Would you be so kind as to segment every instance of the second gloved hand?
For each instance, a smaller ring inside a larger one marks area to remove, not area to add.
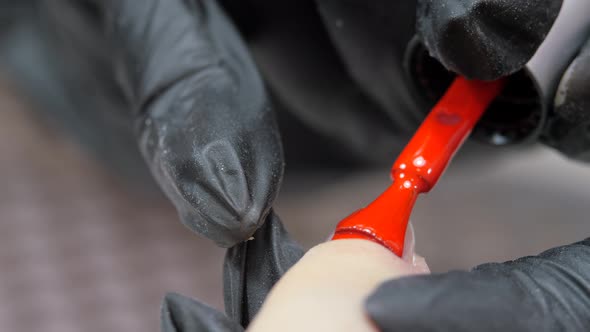
[[[578,243],[549,250],[535,257],[528,257],[500,264],[486,264],[479,266],[468,272],[452,272],[444,274],[404,278],[387,282],[378,288],[369,298],[366,303],[366,310],[381,331],[414,331],[418,332],[455,331],[523,331],[585,331],[590,324],[590,239]]]
[[[367,312],[382,331],[492,331],[586,331],[590,323],[590,239],[581,242],[548,250],[538,256],[521,258],[511,262],[483,264],[470,271],[458,271],[435,275],[405,278],[386,282],[369,297],[366,303]],[[587,42],[569,67],[562,79],[555,101],[555,108],[542,139],[545,143],[558,149],[569,156],[588,161],[589,142],[587,132],[589,120],[586,114],[590,99],[590,42]],[[501,72],[505,74],[512,71],[509,67],[487,68],[495,62],[482,61],[479,68],[470,61],[463,61],[457,65],[459,73],[469,73],[478,78],[491,78]],[[458,28],[481,25],[492,27],[494,14],[480,24],[467,20],[460,24],[452,20],[445,22],[450,27]],[[463,36],[476,38],[470,42],[483,47],[490,42],[489,36],[500,36],[494,33],[483,37],[471,33],[468,28]],[[506,36],[496,44],[500,48],[483,48],[493,55],[502,54],[502,46],[510,43],[514,40]],[[461,37],[460,33],[447,36],[438,36],[438,45],[442,48],[451,39]],[[538,0],[539,7],[533,13],[542,14],[558,2],[548,2],[543,7]],[[479,2],[500,5],[505,1],[483,1]],[[535,1],[518,2],[526,7]],[[430,11],[437,7],[430,1],[422,1],[431,3]],[[425,26],[433,26],[441,22],[430,22]],[[463,58],[450,54],[459,62]],[[446,55],[439,54],[443,63]],[[475,47],[475,53],[483,49]],[[451,53],[451,47],[445,50]],[[489,31],[476,29],[472,31]],[[474,59],[480,59],[474,54]]]

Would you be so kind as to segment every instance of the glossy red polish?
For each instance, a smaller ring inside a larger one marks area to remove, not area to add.
[[[339,223],[332,239],[366,239],[379,243],[401,257],[403,252],[404,239],[410,215],[418,194],[430,191],[437,182],[456,152],[470,133],[489,105],[501,91],[504,85],[504,80],[488,82],[468,80],[462,77],[457,77],[444,96],[435,106],[398,157],[391,171],[392,185],[374,201],[366,207],[357,211]]]

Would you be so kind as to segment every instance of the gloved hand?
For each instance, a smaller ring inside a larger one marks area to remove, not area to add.
[[[382,331],[582,331],[590,325],[590,239],[581,242],[549,250],[535,257],[527,257],[500,264],[483,264],[468,272],[458,271],[443,274],[413,277],[389,281],[381,286],[366,301],[366,311]],[[515,4],[508,1],[460,1],[450,2],[422,1],[422,15],[418,27],[431,53],[448,67],[467,76],[485,79],[491,79],[520,69],[535,48],[521,40],[522,49],[517,52],[521,57],[508,56],[514,49],[506,46],[507,42],[519,41],[519,36],[508,38],[508,32],[528,30],[532,41],[545,36],[538,27],[548,22],[527,22],[523,15],[530,10],[530,19],[559,8],[559,1],[541,3],[533,1],[521,1],[523,11],[517,10],[514,16],[503,17],[499,6]],[[586,111],[590,103],[590,39],[571,64],[563,77],[556,99],[555,109],[542,140],[570,156],[589,161],[588,127],[590,119]],[[438,15],[442,12],[453,13],[452,20],[446,21]],[[488,66],[489,62],[480,60],[488,58],[500,66]],[[457,10],[462,13],[469,13],[469,7],[473,15],[465,14],[456,19]],[[494,23],[507,28],[494,31]],[[466,47],[453,47],[453,45],[469,45]]]
[[[13,2],[14,14],[0,50],[0,61],[15,80],[50,112],[50,116],[62,122],[73,123],[81,137],[108,150],[127,146],[117,156],[124,156],[131,142],[138,144],[155,178],[177,209],[183,223],[192,230],[209,238],[224,247],[233,247],[228,251],[225,269],[226,306],[233,319],[246,322],[259,307],[271,286],[303,253],[300,247],[289,239],[278,218],[271,210],[283,173],[283,153],[274,116],[260,77],[241,39],[215,1],[150,0],[146,1],[51,0],[43,1]]]
[[[131,140],[139,147],[154,177],[177,210],[183,223],[192,230],[209,238],[224,247],[231,247],[249,238],[264,221],[276,196],[283,173],[283,153],[277,126],[263,83],[244,44],[230,22],[215,1],[162,1],[158,0],[138,1],[59,0],[55,1],[29,1],[32,9],[23,19],[28,23],[7,38],[0,52],[2,61],[17,80],[24,81],[25,91],[53,91],[40,101],[51,103],[64,99],[69,102],[52,106],[64,114],[66,108],[72,109],[65,119],[91,118],[97,122],[114,118],[119,119],[115,132],[128,131],[118,142],[111,140],[112,131],[102,127],[95,140],[110,140],[107,149],[115,149]]]
[[[481,265],[468,272],[453,272],[442,274],[404,278],[387,282],[378,288],[369,298],[366,303],[366,311],[382,331],[524,331],[586,331],[590,323],[590,239],[581,242],[549,250],[535,257],[528,257],[500,264],[487,264]]]
[[[276,196],[283,173],[283,155],[277,125],[261,79],[241,39],[215,1],[152,0],[146,1],[51,0],[12,2],[11,21],[2,21],[8,28],[0,49],[0,62],[25,92],[31,94],[55,120],[72,124],[89,145],[115,150],[124,145],[117,158],[129,151],[130,142],[138,144],[155,178],[177,209],[183,223],[192,230],[209,238],[221,246],[230,247],[224,268],[225,300],[229,316],[246,324],[258,309],[270,288],[287,269],[302,256],[303,250],[290,239],[271,207]]]

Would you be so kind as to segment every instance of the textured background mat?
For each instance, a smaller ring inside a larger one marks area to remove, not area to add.
[[[223,251],[202,238],[190,233],[178,222],[172,207],[158,196],[128,188],[75,145],[54,132],[40,125],[24,111],[25,106],[5,90],[0,99],[0,331],[88,332],[99,331],[159,331],[159,302],[166,291],[175,291],[201,299],[221,309],[221,265]],[[586,222],[590,209],[590,193],[585,182],[590,182],[590,167],[572,163],[545,149],[535,148],[525,152],[484,149],[484,153],[455,164],[436,190],[420,201],[413,217],[418,239],[419,251],[426,256],[434,270],[441,271],[451,268],[464,268],[485,260],[505,260],[519,255],[532,254],[550,246],[576,241],[590,234],[590,223]],[[387,169],[345,176],[335,172],[311,174],[289,174],[277,209],[290,230],[307,246],[325,239],[338,220],[370,200],[387,186]]]
[[[221,308],[221,263],[223,252],[205,240],[189,232],[178,222],[171,206],[157,196],[130,191],[102,169],[75,146],[30,120],[14,98],[2,96],[0,130],[0,284],[0,331],[159,331],[159,304],[166,290],[172,290],[198,297]]]

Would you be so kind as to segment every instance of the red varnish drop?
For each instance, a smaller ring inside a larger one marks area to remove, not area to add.
[[[489,105],[500,93],[505,84],[503,80],[487,82],[471,80],[461,77],[457,77],[446,93],[432,110],[397,159],[391,171],[393,183],[390,187],[368,206],[359,210],[343,220],[337,226],[333,240],[344,239],[366,239],[379,243],[401,257],[403,252],[404,239],[410,215],[418,194],[428,192],[435,185],[456,152],[468,136]]]

